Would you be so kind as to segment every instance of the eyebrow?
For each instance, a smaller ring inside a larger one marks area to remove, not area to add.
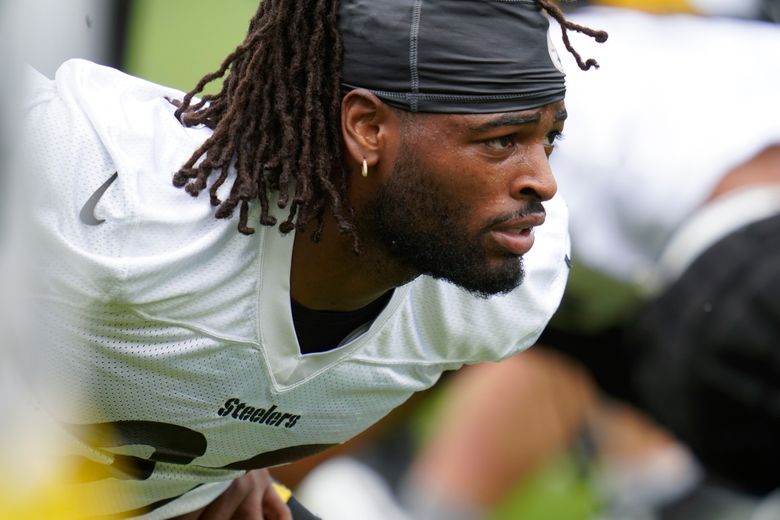
[[[539,122],[541,118],[541,113],[536,113],[527,116],[523,116],[514,114],[504,114],[497,117],[476,127],[476,131],[485,131],[505,126],[514,126],[530,124]]]
[[[476,131],[485,131],[505,126],[516,126],[530,124],[539,122],[541,118],[541,114],[537,112],[537,113],[525,116],[514,114],[503,114],[491,120],[476,127]],[[554,120],[556,122],[564,121],[568,116],[567,110],[563,109],[556,114]]]

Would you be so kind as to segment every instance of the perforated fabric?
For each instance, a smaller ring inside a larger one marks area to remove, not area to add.
[[[139,518],[164,518],[193,510],[213,499],[245,469],[281,464],[342,442],[359,433],[416,392],[434,385],[442,371],[478,361],[502,359],[531,345],[558,304],[567,275],[566,207],[558,197],[546,205],[548,220],[536,233],[536,245],[526,257],[526,282],[510,295],[481,300],[451,285],[423,277],[399,289],[368,330],[334,351],[300,356],[289,309],[289,273],[293,235],[282,236],[275,228],[260,228],[252,237],[237,233],[235,220],[216,220],[207,197],[193,198],[171,185],[172,175],[209,133],[206,128],[184,129],[173,117],[174,108],[164,97],[182,94],[84,61],[69,61],[59,69],[54,82],[35,76],[28,109],[28,139],[37,159],[32,224],[45,247],[36,292],[49,321],[41,334],[42,361],[58,382],[55,392],[38,395],[44,408],[85,444],[81,448],[94,461],[97,475],[73,492],[99,494],[104,501],[84,501],[84,514],[142,514],[147,506],[157,509]],[[119,173],[93,211],[105,223],[89,226],[78,220],[82,205],[115,172]],[[88,425],[114,425],[108,435]]]

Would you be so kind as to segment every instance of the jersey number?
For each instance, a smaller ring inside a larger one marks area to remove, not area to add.
[[[131,445],[144,445],[155,449],[149,458],[115,454],[111,466],[89,461],[79,464],[79,481],[89,481],[111,478],[145,480],[152,475],[157,462],[161,462],[186,465],[204,454],[207,448],[206,438],[202,433],[180,425],[151,421],[117,421],[104,423],[68,426],[69,431],[90,446],[97,448],[114,448]],[[308,444],[310,445],[291,446],[264,453],[214,469],[248,470],[269,467],[289,462],[318,453],[334,445],[332,444]]]

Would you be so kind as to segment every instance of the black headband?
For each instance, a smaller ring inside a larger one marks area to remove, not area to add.
[[[409,111],[449,113],[485,113],[515,111],[539,107],[563,99],[565,94],[564,75],[548,34],[549,23],[547,17],[533,0],[341,0],[341,28],[344,44],[343,85],[345,89],[366,88],[391,105]]]

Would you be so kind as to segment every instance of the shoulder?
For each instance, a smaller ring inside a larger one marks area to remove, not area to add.
[[[207,128],[184,128],[173,115],[175,108],[168,99],[182,96],[180,92],[104,67],[81,60],[72,60],[59,67],[53,82],[35,76],[35,102],[29,105],[25,138],[35,179],[33,186],[35,204],[30,208],[37,232],[53,250],[52,254],[71,264],[69,272],[82,272],[92,280],[103,280],[103,285],[145,277],[171,269],[173,273],[182,272],[189,263],[219,256],[237,233],[233,220],[216,220],[207,196],[193,198],[172,185],[173,174],[211,133]]]

